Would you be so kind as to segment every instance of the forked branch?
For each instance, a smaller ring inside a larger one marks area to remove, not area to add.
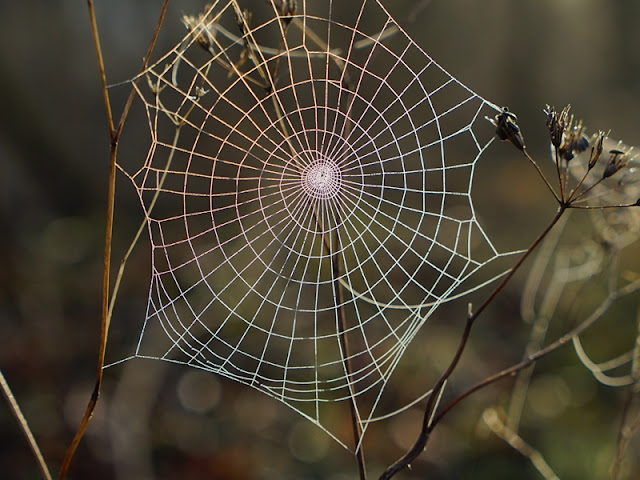
[[[114,213],[116,166],[119,139],[135,95],[135,90],[132,88],[116,129],[114,125],[110,100],[108,94],[104,64],[93,0],[88,0],[88,7],[97,60],[101,78],[102,89],[110,137],[110,159],[104,252],[103,269],[102,315],[98,362],[94,388],[82,420],[64,458],[59,475],[60,480],[65,478],[75,452],[86,430],[95,410],[99,397],[102,383],[105,354],[110,322],[110,284],[111,248]],[[158,21],[141,70],[145,69],[154,47],[168,6],[168,0],[164,0]]]

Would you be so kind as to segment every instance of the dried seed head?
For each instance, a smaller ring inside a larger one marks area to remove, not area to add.
[[[237,24],[243,36],[247,35],[252,16],[252,12],[247,9],[242,10],[237,2],[233,2],[234,11]]]
[[[563,137],[568,123],[568,113],[571,105],[566,106],[559,114],[554,107],[547,105],[543,112],[547,115],[546,123],[549,130],[552,145],[557,149],[560,147],[563,141]]]
[[[590,158],[588,166],[588,170],[590,170],[595,166],[601,155],[603,151],[603,146],[606,135],[603,131],[599,131],[598,134],[594,135],[591,140],[592,145]]]
[[[285,22],[289,23],[293,18],[297,10],[297,0],[265,0],[269,3],[272,3],[276,10],[279,14],[285,17]]]
[[[571,160],[578,154],[589,148],[589,140],[585,133],[585,129],[581,121],[574,125],[574,118],[572,115],[565,127],[565,128],[561,143],[558,149],[559,156],[567,162]]]
[[[509,111],[507,107],[503,107],[502,111],[492,119],[485,117],[488,120],[496,127],[496,134],[500,140],[507,140],[520,150],[523,151],[525,147],[524,140],[519,128],[516,123],[517,119],[516,115]]]
[[[610,151],[610,157],[608,162],[604,170],[603,175],[603,179],[609,178],[627,165],[629,158],[628,152],[626,152],[619,150],[615,149]]]
[[[185,15],[183,16],[182,21],[185,26],[195,41],[205,50],[210,53],[214,52],[215,42],[215,38],[217,31],[215,23],[207,21],[207,13],[201,13],[198,17]],[[207,5],[204,10],[208,12],[211,6]]]

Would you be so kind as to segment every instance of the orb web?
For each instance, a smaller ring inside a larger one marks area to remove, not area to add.
[[[202,15],[185,17],[188,33],[178,44],[132,81],[146,110],[153,144],[140,168],[121,167],[136,187],[146,215],[152,249],[152,276],[146,320],[135,355],[191,365],[245,383],[286,403],[341,441],[325,409],[330,403],[353,402],[363,430],[374,415],[384,389],[401,356],[422,325],[440,304],[469,293],[491,279],[477,280],[479,271],[501,256],[479,224],[471,199],[474,168],[495,134],[484,117],[499,110],[444,71],[394,21],[380,2],[299,1],[295,12],[280,10],[278,2],[255,9],[251,21],[235,2],[214,2]]]

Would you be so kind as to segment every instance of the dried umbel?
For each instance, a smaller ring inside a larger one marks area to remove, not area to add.
[[[197,16],[189,15],[184,15],[182,19],[183,23],[198,45],[199,45],[205,50],[210,53],[214,50],[215,42],[215,38],[217,31],[216,24],[207,19],[207,13],[201,13]],[[209,12],[212,6],[208,4],[205,8],[205,12]]]
[[[586,150],[590,146],[590,141],[586,134],[582,121],[576,121],[573,115],[569,116],[570,105],[564,107],[560,113],[553,107],[547,105],[544,111],[547,116],[546,123],[549,130],[551,143],[557,151],[559,159],[569,162],[578,154]]]
[[[633,147],[628,146],[623,143],[610,139],[605,132],[601,131],[591,136],[588,141],[588,147],[582,152],[576,152],[575,160],[565,165],[567,172],[578,182],[574,190],[575,198],[582,200],[591,199],[597,205],[632,205],[637,199],[640,187],[639,176],[640,169],[638,157]]]

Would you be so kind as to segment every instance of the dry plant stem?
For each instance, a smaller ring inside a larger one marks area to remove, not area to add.
[[[600,206],[596,205],[575,205],[572,201],[571,206],[572,209],[587,210],[601,210],[619,208],[636,208],[638,207],[637,203],[626,204],[610,205],[604,205]]]
[[[69,446],[62,464],[59,475],[60,480],[65,478],[74,454],[84,434],[95,409],[99,397],[102,380],[105,353],[110,321],[109,312],[109,277],[111,258],[111,246],[114,210],[116,165],[118,142],[135,94],[133,87],[124,108],[117,129],[114,125],[110,101],[108,93],[104,66],[93,1],[88,0],[88,7],[92,31],[100,74],[108,126],[110,134],[110,159],[106,221],[105,243],[103,267],[103,292],[101,330],[97,370],[94,388],[83,418],[73,439]],[[168,6],[168,0],[165,0],[142,68],[144,70],[153,49]]]
[[[593,362],[585,351],[579,337],[573,337],[573,342],[574,350],[584,367],[588,369],[595,379],[604,385],[614,387],[618,387],[632,385],[634,381],[631,375],[610,376],[606,373],[609,362],[605,362],[604,365]],[[617,362],[611,362],[614,364]]]
[[[348,339],[346,333],[347,329],[346,320],[344,309],[344,295],[343,288],[339,280],[340,276],[340,240],[339,233],[335,234],[335,252],[330,254],[331,258],[333,277],[334,296],[336,303],[336,312],[340,343],[343,359],[343,363],[346,371],[347,379],[350,382],[353,375],[353,371],[350,358],[351,354]],[[366,480],[366,471],[363,446],[362,443],[362,430],[358,418],[356,398],[352,391],[351,394],[351,401],[349,402],[351,419],[355,445],[355,453],[358,465],[359,475],[361,480]]]
[[[475,321],[479,316],[503,289],[524,262],[542,241],[560,219],[566,210],[566,207],[561,205],[555,216],[549,224],[525,252],[493,291],[478,308],[475,312],[470,311],[456,352],[448,367],[438,380],[433,388],[433,393],[429,398],[425,410],[422,429],[414,445],[405,455],[392,465],[380,476],[380,480],[388,480],[401,470],[410,466],[411,462],[424,451],[431,432],[442,418],[453,406],[459,402],[460,396],[451,402],[439,415],[435,416],[436,400],[440,395],[444,386],[457,366],[468,341],[471,329]]]
[[[612,294],[588,317],[583,322],[548,346],[530,355],[524,360],[485,379],[472,387],[448,404],[434,419],[432,423],[432,428],[436,424],[461,401],[475,392],[497,381],[510,376],[531,365],[539,359],[560,348],[572,340],[575,336],[579,336],[594,324],[611,306],[617,299],[634,292],[640,289],[640,280],[629,284],[624,288]]]
[[[18,423],[23,433],[36,460],[43,477],[47,480],[51,480],[52,478],[37,443],[19,406],[1,370],[0,371],[0,387],[13,415]]]
[[[487,425],[496,435],[504,440],[513,448],[531,461],[534,466],[546,480],[559,480],[555,474],[539,452],[527,443],[513,430],[504,424],[495,409],[488,409],[483,414],[483,419]]]
[[[562,170],[560,164],[561,160],[559,156],[559,152],[558,148],[555,148],[555,161],[556,169],[557,173],[558,183],[560,187],[560,198],[565,201],[565,178],[562,174]]]
[[[530,155],[525,148],[523,151],[523,153],[525,156],[534,167],[544,182],[549,191],[551,192],[558,203],[561,204],[563,203],[563,200],[559,197],[546,177],[535,160]]]
[[[638,335],[632,353],[631,376],[634,382],[628,390],[627,397],[623,410],[620,427],[618,434],[616,449],[616,455],[611,470],[611,474],[612,480],[618,480],[622,463],[629,443],[631,439],[640,428],[640,412],[635,419],[631,418],[634,400],[637,400],[640,386],[640,312],[639,310],[637,315],[638,325]]]
[[[629,425],[634,395],[633,389],[629,389],[627,393],[627,397],[623,408],[618,435],[616,447],[616,453],[613,464],[611,468],[611,476],[612,480],[618,480],[620,473],[621,467],[629,441],[634,432]]]

